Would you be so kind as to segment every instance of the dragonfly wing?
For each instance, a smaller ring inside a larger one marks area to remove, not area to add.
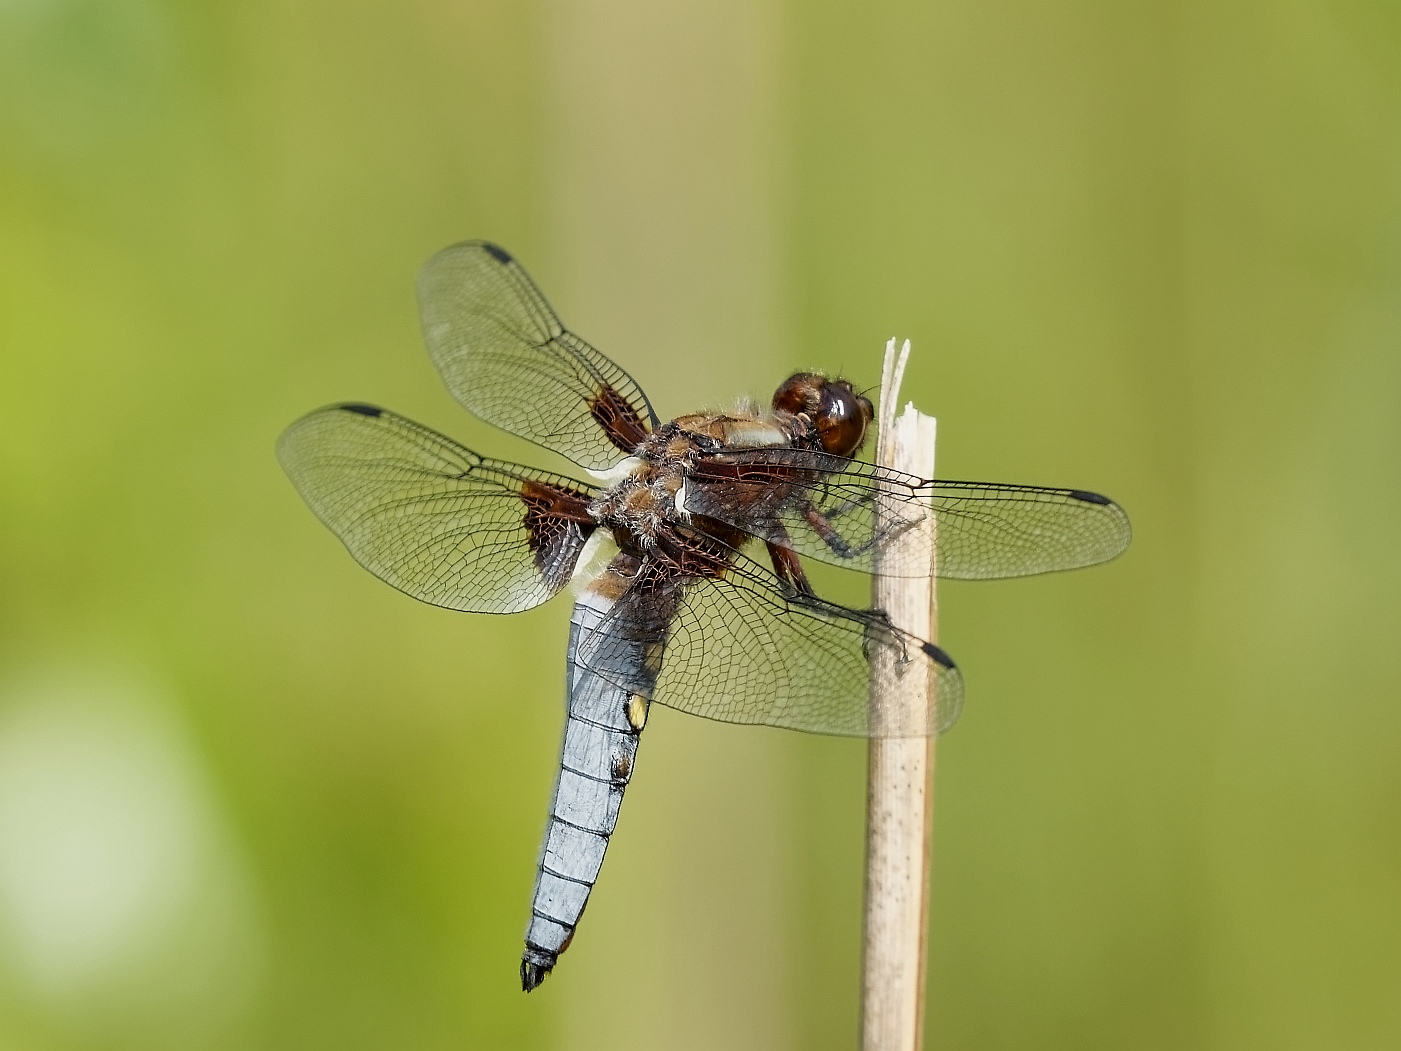
[[[461,243],[439,252],[423,268],[418,283],[421,320],[427,348],[452,395],[478,418],[559,453],[588,470],[605,471],[631,452],[659,422],[645,395],[628,374],[600,352],[567,330],[520,264],[500,247],[481,241]]]
[[[700,459],[686,499],[689,511],[735,525],[763,539],[820,561],[872,573],[881,539],[923,524],[933,514],[936,540],[935,573],[951,579],[988,579],[1025,576],[1094,565],[1114,558],[1128,546],[1132,531],[1124,509],[1100,494],[1075,489],[926,479],[829,454],[788,448],[716,452]],[[931,566],[886,561],[880,571],[893,576],[929,575]]]
[[[724,576],[679,583],[666,571],[652,573],[646,564],[611,612],[625,630],[612,629],[612,638],[656,644],[661,666],[654,687],[633,677],[619,684],[675,709],[718,721],[772,726],[833,735],[907,737],[941,733],[954,723],[962,706],[963,682],[951,659],[936,646],[892,627],[883,612],[851,609],[810,596],[799,596],[748,556],[738,555]],[[872,708],[872,665],[879,675],[920,676],[933,688],[934,704],[917,711],[883,711]],[[600,675],[618,675],[627,662],[606,643],[591,649],[586,658]]]
[[[342,541],[358,563],[394,587],[422,601],[457,610],[508,614],[532,607],[555,595],[569,580],[586,539],[595,526],[586,511],[591,491],[573,480],[508,463],[485,459],[443,436],[385,410],[355,403],[324,408],[297,420],[279,439],[278,456],[287,474],[313,511]]]

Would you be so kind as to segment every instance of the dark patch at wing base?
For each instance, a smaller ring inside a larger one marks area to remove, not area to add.
[[[658,422],[647,399],[634,380],[614,362],[567,329],[517,260],[498,246],[482,242],[467,242],[444,249],[425,264],[418,281],[421,324],[427,349],[453,397],[478,418],[563,455],[589,470],[604,470],[616,464],[620,447],[629,453]]]
[[[356,561],[383,580],[414,598],[450,609],[504,614],[526,609],[549,599],[567,584],[592,523],[586,514],[591,489],[564,477],[482,457],[436,433],[392,413],[368,406],[342,405],[313,412],[290,426],[278,443],[278,457],[295,486],[318,517],[339,537]]]
[[[648,435],[647,425],[634,408],[611,386],[603,383],[596,395],[587,401],[590,413],[615,447],[630,455]]]
[[[521,498],[525,506],[524,526],[528,533],[528,543],[543,580],[555,580],[561,573],[570,574],[578,553],[574,546],[576,536],[581,533],[586,540],[597,525],[588,512],[588,498],[579,493],[556,484],[526,479],[521,484]]]

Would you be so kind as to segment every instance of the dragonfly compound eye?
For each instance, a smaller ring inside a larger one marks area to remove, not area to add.
[[[837,380],[824,383],[821,393],[821,404],[814,418],[823,447],[827,452],[841,456],[852,456],[863,444],[868,426],[873,416],[873,407],[869,399],[856,393],[848,381]]]
[[[823,388],[828,382],[823,375],[812,373],[798,373],[786,380],[775,392],[772,403],[774,409],[795,415],[806,414],[811,417],[821,410]]]

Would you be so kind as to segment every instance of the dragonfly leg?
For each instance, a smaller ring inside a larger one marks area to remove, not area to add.
[[[813,596],[815,593],[807,578],[799,556],[792,549],[773,542],[765,542],[776,574],[783,583],[802,595]]]
[[[855,553],[864,554],[872,550],[879,544],[893,541],[915,526],[920,524],[923,520],[923,516],[915,518],[901,518],[897,521],[890,524],[884,529],[873,535],[870,540],[855,549]]]
[[[851,498],[839,503],[827,505],[822,514],[830,522],[851,512],[851,511],[870,507],[873,502],[872,496],[867,495],[859,497]]]
[[[805,505],[802,512],[805,520],[834,553],[840,557],[849,559],[864,555],[874,549],[878,543],[890,541],[900,536],[909,529],[923,521],[923,516],[899,519],[860,545],[852,546],[832,524],[831,519],[850,510],[860,503],[869,503],[869,501],[851,501],[823,513],[810,503]]]
[[[856,553],[823,513],[810,503],[803,507],[803,516],[809,525],[834,553],[844,558],[852,558]]]

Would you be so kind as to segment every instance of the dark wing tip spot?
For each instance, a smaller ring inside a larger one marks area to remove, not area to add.
[[[510,264],[513,260],[510,254],[500,247],[490,242],[483,242],[483,247],[485,251],[501,264]]]
[[[342,410],[370,417],[378,417],[382,415],[383,410],[375,406],[362,403],[348,403],[338,406]]]
[[[955,668],[955,664],[950,656],[940,648],[932,643],[924,642],[921,647],[926,656],[927,656],[943,667],[950,669]]]
[[[1108,505],[1112,503],[1110,499],[1100,494],[1092,492],[1079,490],[1071,490],[1068,495],[1072,498],[1085,502],[1098,505]]]

